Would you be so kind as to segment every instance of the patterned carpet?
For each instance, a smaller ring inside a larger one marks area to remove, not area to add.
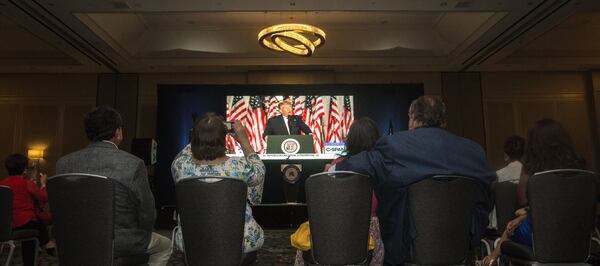
[[[262,249],[258,251],[256,265],[292,265],[293,263],[295,253],[295,249],[290,246],[289,237],[294,231],[294,229],[273,229],[269,230],[265,230],[265,241]],[[50,256],[44,252],[40,252],[39,263],[40,266],[53,266],[58,265],[57,258]],[[168,264],[169,265],[185,265],[183,255],[182,253],[173,253]],[[22,265],[20,245],[15,250],[11,264],[14,265]],[[4,248],[3,252],[0,257],[0,265],[4,265],[7,258],[8,249]],[[170,238],[170,231],[160,230],[159,233]]]

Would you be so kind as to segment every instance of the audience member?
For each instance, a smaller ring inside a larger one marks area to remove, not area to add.
[[[264,234],[262,229],[252,216],[252,210],[249,204],[257,204],[261,203],[265,174],[265,166],[251,146],[245,127],[239,121],[235,121],[233,125],[234,133],[233,137],[239,142],[245,157],[229,157],[225,155],[227,130],[223,118],[212,113],[207,113],[200,120],[196,121],[191,133],[191,142],[175,158],[171,167],[173,178],[175,182],[181,178],[193,176],[226,176],[240,179],[247,183],[248,189],[245,217],[243,252],[247,253],[260,249],[264,241]],[[206,179],[205,182],[216,182],[218,179]],[[184,243],[178,239],[177,243]]]
[[[51,225],[52,221],[51,215],[49,211],[49,206],[48,202],[41,202],[37,200],[33,202],[34,204],[37,219],[43,221],[47,225]],[[25,170],[23,177],[28,180],[30,180],[36,184],[36,185],[41,186],[40,181],[41,178],[47,178],[47,176],[39,170],[37,164],[30,162]],[[52,240],[48,243],[52,242]]]
[[[47,244],[49,240],[46,224],[36,217],[35,201],[43,204],[48,201],[46,186],[47,175],[41,175],[39,179],[40,186],[39,187],[31,180],[24,178],[24,173],[29,160],[24,155],[18,154],[10,154],[5,161],[5,166],[9,176],[0,182],[0,185],[6,186],[12,189],[13,193],[13,205],[11,226],[13,230],[28,229],[34,229],[39,231],[38,235],[39,245],[43,246]],[[22,254],[23,264],[27,266],[34,266],[34,256],[36,247],[34,241],[27,241],[22,243]]]
[[[504,142],[504,160],[507,164],[506,166],[498,170],[496,173],[498,177],[498,182],[510,181],[513,182],[518,182],[521,172],[522,165],[521,161],[524,151],[525,139],[519,136],[511,136]]]
[[[507,164],[506,166],[496,171],[498,178],[497,182],[518,182],[519,178],[520,178],[522,165],[521,161],[524,151],[525,139],[519,136],[511,136],[507,138],[504,144],[504,160]],[[497,229],[497,224],[496,207],[490,212],[489,217],[489,224],[488,228]]]
[[[371,150],[381,135],[380,131],[375,121],[367,117],[364,117],[354,121],[349,130],[346,139],[346,146],[345,155],[334,160],[330,165],[334,166],[348,157],[358,154],[359,152]],[[374,192],[371,201],[371,220],[369,234],[371,238],[370,243],[373,242],[372,250],[373,254],[370,264],[372,266],[378,266],[383,264],[384,250],[379,227],[379,223],[376,212],[377,204],[377,200]],[[302,255],[303,250],[308,251],[310,244],[310,233],[307,222],[300,226],[306,227],[306,230],[299,228],[291,239],[307,239],[302,242],[308,242],[308,246],[297,250],[295,262],[295,266],[304,265],[304,261]],[[329,170],[335,170],[333,167]],[[297,248],[301,245],[295,245]]]
[[[153,228],[156,216],[154,197],[150,189],[146,168],[142,160],[118,148],[123,138],[121,116],[115,109],[105,106],[95,108],[86,114],[84,118],[85,131],[91,143],[85,148],[62,157],[57,163],[57,173],[86,173],[104,176],[116,181],[115,191],[114,230],[114,258],[138,256],[145,253],[149,255],[148,265],[166,265],[171,253],[170,239],[153,232]]]
[[[413,101],[409,109],[409,130],[382,137],[371,151],[364,151],[349,157],[336,165],[336,170],[346,170],[358,172],[373,177],[376,183],[375,190],[378,201],[377,212],[381,227],[381,235],[385,250],[385,265],[403,264],[408,258],[409,246],[416,233],[407,209],[407,187],[414,183],[435,175],[444,175],[451,174],[474,178],[477,184],[475,208],[473,212],[472,247],[478,245],[484,230],[488,223],[489,201],[489,186],[497,177],[489,167],[484,150],[475,142],[455,135],[444,129],[446,125],[446,106],[439,97],[423,96]]]
[[[518,187],[518,195],[520,203],[524,206],[528,203],[526,195],[528,177],[538,172],[556,169],[585,169],[585,161],[576,153],[572,144],[570,136],[560,123],[551,119],[542,119],[535,123],[528,133],[524,164]],[[527,207],[523,207],[515,212],[516,218],[512,220],[508,223],[504,232],[492,253],[479,263],[485,265],[492,265],[499,256],[501,243],[505,241],[510,237],[512,241],[532,247],[532,234],[530,221],[527,217]]]

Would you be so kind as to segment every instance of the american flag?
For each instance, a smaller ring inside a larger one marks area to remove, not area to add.
[[[268,115],[267,119],[269,119],[280,114],[278,107],[279,100],[278,99],[276,96],[271,96],[269,99],[268,111]]]
[[[260,96],[250,96],[250,107],[252,122],[251,132],[252,140],[252,145],[255,151],[262,154],[265,150],[265,144],[263,138],[261,137],[266,125],[266,118],[264,102],[264,97]]]
[[[229,153],[236,153],[237,148],[238,144],[234,138],[229,134],[227,134],[226,137],[226,148]],[[230,104],[228,100],[228,102],[226,106],[226,121],[232,121],[231,116]]]
[[[322,143],[323,145],[322,126],[322,120],[321,118],[325,115],[323,103],[323,100],[321,96],[315,96],[314,101],[312,108],[312,115],[310,127],[314,138],[315,153],[321,153]]]
[[[314,99],[314,96],[306,96],[306,98],[304,102],[304,107],[302,115],[302,119],[311,129],[312,117],[312,111]]]
[[[326,142],[341,142],[341,117],[340,113],[338,109],[337,96],[331,96],[330,101],[330,105],[327,130],[326,138]]]
[[[294,96],[293,99],[293,114],[298,116],[302,116],[303,114],[305,98],[307,98],[304,96]]]
[[[245,127],[247,131],[248,136],[251,143],[253,142],[253,137],[251,133],[252,123],[252,115],[248,104],[243,96],[233,96],[232,107],[230,110],[230,116],[228,121],[232,121],[239,120]],[[240,144],[236,143],[236,147]]]
[[[343,108],[342,117],[342,124],[341,122],[343,138],[345,138],[354,119],[354,117],[351,104],[351,96],[344,96]]]

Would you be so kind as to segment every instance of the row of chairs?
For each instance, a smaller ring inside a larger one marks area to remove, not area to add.
[[[575,170],[540,172],[529,179],[530,212],[534,234],[534,248],[530,249],[508,242],[502,247],[504,259],[522,262],[582,262],[587,259],[595,212],[596,178],[592,172]],[[369,177],[351,172],[327,172],[311,176],[306,181],[306,195],[311,232],[312,250],[304,255],[308,264],[339,265],[368,264],[368,234],[372,182]],[[178,206],[184,238],[186,265],[242,265],[251,263],[254,258],[242,257],[243,229],[247,187],[242,181],[225,177],[191,177],[177,181],[176,188]],[[58,256],[61,265],[144,265],[144,258],[113,258],[112,243],[113,221],[105,217],[112,217],[114,205],[112,198],[115,183],[106,177],[84,174],[68,174],[49,178],[48,184],[50,203],[53,214]],[[417,235],[411,246],[411,263],[427,265],[456,265],[466,263],[470,253],[471,212],[473,208],[476,183],[472,179],[456,176],[436,176],[409,186],[409,206],[416,228]],[[2,213],[0,242],[14,239],[14,233],[10,232],[10,214],[12,196],[6,196],[1,187]],[[201,182],[205,178],[219,178],[218,182]]]

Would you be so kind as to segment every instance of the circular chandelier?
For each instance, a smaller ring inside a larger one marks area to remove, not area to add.
[[[290,53],[301,56],[311,56],[314,52],[316,48],[324,44],[325,42],[326,35],[324,31],[314,26],[303,24],[280,24],[268,27],[259,32],[258,37],[259,44],[267,48],[277,51]]]

